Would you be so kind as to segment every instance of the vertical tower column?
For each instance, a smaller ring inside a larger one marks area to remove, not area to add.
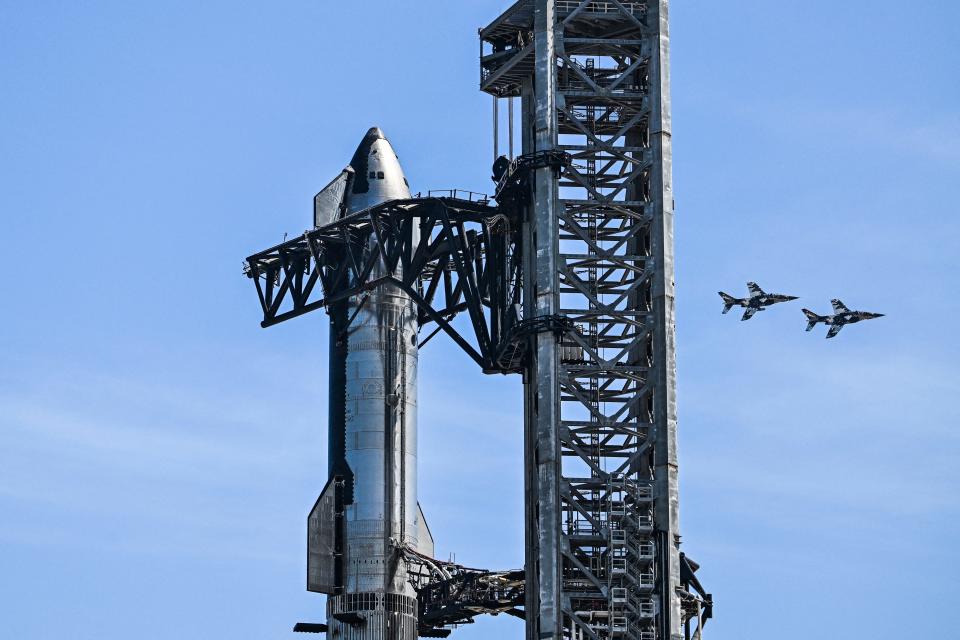
[[[527,589],[535,591],[536,605],[533,623],[537,638],[559,637],[562,629],[562,578],[559,477],[561,468],[561,458],[559,442],[560,410],[558,379],[559,355],[556,339],[552,333],[545,332],[534,335],[535,346],[527,370],[525,402],[530,408],[527,412],[531,419],[525,426],[527,440],[532,444],[526,462],[534,471],[530,478],[536,488],[527,512],[528,522],[536,536],[536,549],[527,573],[534,573],[535,581],[527,583]],[[557,314],[559,305],[557,286],[558,214],[558,184],[552,168],[544,166],[534,170],[529,235],[523,244],[530,254],[526,274],[525,317],[548,317]],[[538,0],[535,4],[534,27],[535,70],[533,76],[532,93],[526,97],[533,100],[533,153],[553,150],[557,141],[556,87],[554,26],[556,21],[553,0]]]
[[[520,0],[482,31],[481,89],[496,96],[522,96],[524,154],[559,149],[571,154],[572,164],[558,173],[547,167],[536,169],[525,224],[525,319],[562,315],[576,327],[559,337],[551,331],[535,334],[525,373],[527,576],[527,638],[679,640],[683,623],[680,595],[676,429],[673,248],[667,0]]]
[[[660,550],[658,578],[660,589],[658,625],[659,637],[679,640],[683,623],[680,597],[676,594],[680,586],[678,464],[676,379],[674,239],[674,201],[672,189],[672,126],[670,85],[668,0],[651,0],[647,9],[646,23],[651,31],[647,34],[649,62],[647,79],[650,108],[647,144],[649,148],[651,166],[648,173],[647,188],[652,217],[650,237],[654,271],[652,295],[654,321],[652,377],[654,384],[652,441],[654,448],[654,519]]]

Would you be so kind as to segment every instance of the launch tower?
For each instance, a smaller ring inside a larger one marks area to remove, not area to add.
[[[696,616],[696,601],[682,598],[677,473],[674,323],[673,214],[667,1],[520,1],[482,30],[481,89],[499,98],[521,98],[523,155],[564,150],[573,160],[559,171],[545,165],[533,168],[533,196],[527,205],[524,314],[528,318],[561,318],[577,328],[557,335],[546,325],[537,332],[525,368],[527,525],[526,610],[537,614],[528,618],[528,638],[622,637],[653,640],[679,638],[685,617]]]

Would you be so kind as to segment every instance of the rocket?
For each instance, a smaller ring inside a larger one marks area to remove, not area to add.
[[[414,640],[417,636],[417,599],[398,549],[405,545],[432,557],[434,544],[417,499],[417,405],[418,315],[415,303],[398,287],[388,284],[330,306],[328,454],[328,480],[308,518],[308,590],[328,594],[327,615],[328,637],[340,640]],[[366,133],[347,168],[315,197],[314,225],[318,226],[389,200],[410,199],[409,185],[393,147],[376,126]],[[368,251],[377,251],[372,238]]]

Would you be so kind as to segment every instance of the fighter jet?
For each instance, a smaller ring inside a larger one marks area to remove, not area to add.
[[[728,313],[733,306],[738,306],[745,307],[745,311],[741,319],[743,321],[749,320],[756,312],[764,310],[768,306],[779,303],[795,300],[797,297],[788,295],[768,293],[764,292],[761,287],[754,282],[748,282],[747,286],[750,293],[750,297],[740,299],[723,292],[718,292],[724,303],[723,314]]]
[[[853,324],[865,320],[883,317],[885,314],[860,311],[852,311],[847,307],[838,299],[833,299],[831,302],[834,314],[832,315],[821,316],[807,309],[802,309],[808,321],[806,331],[810,331],[819,323],[823,323],[831,327],[825,336],[829,339],[835,337],[846,324]]]

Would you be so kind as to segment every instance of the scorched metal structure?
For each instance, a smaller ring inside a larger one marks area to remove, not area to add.
[[[537,332],[525,365],[527,491],[526,600],[528,637],[674,639],[698,631],[711,612],[710,597],[692,594],[685,580],[692,567],[680,553],[675,384],[673,226],[667,0],[645,2],[532,0],[518,2],[482,31],[481,89],[499,98],[521,97],[523,153],[567,152],[573,159],[558,172],[542,166],[534,171],[532,196],[525,215],[524,317],[561,317],[575,328],[559,333]]]

